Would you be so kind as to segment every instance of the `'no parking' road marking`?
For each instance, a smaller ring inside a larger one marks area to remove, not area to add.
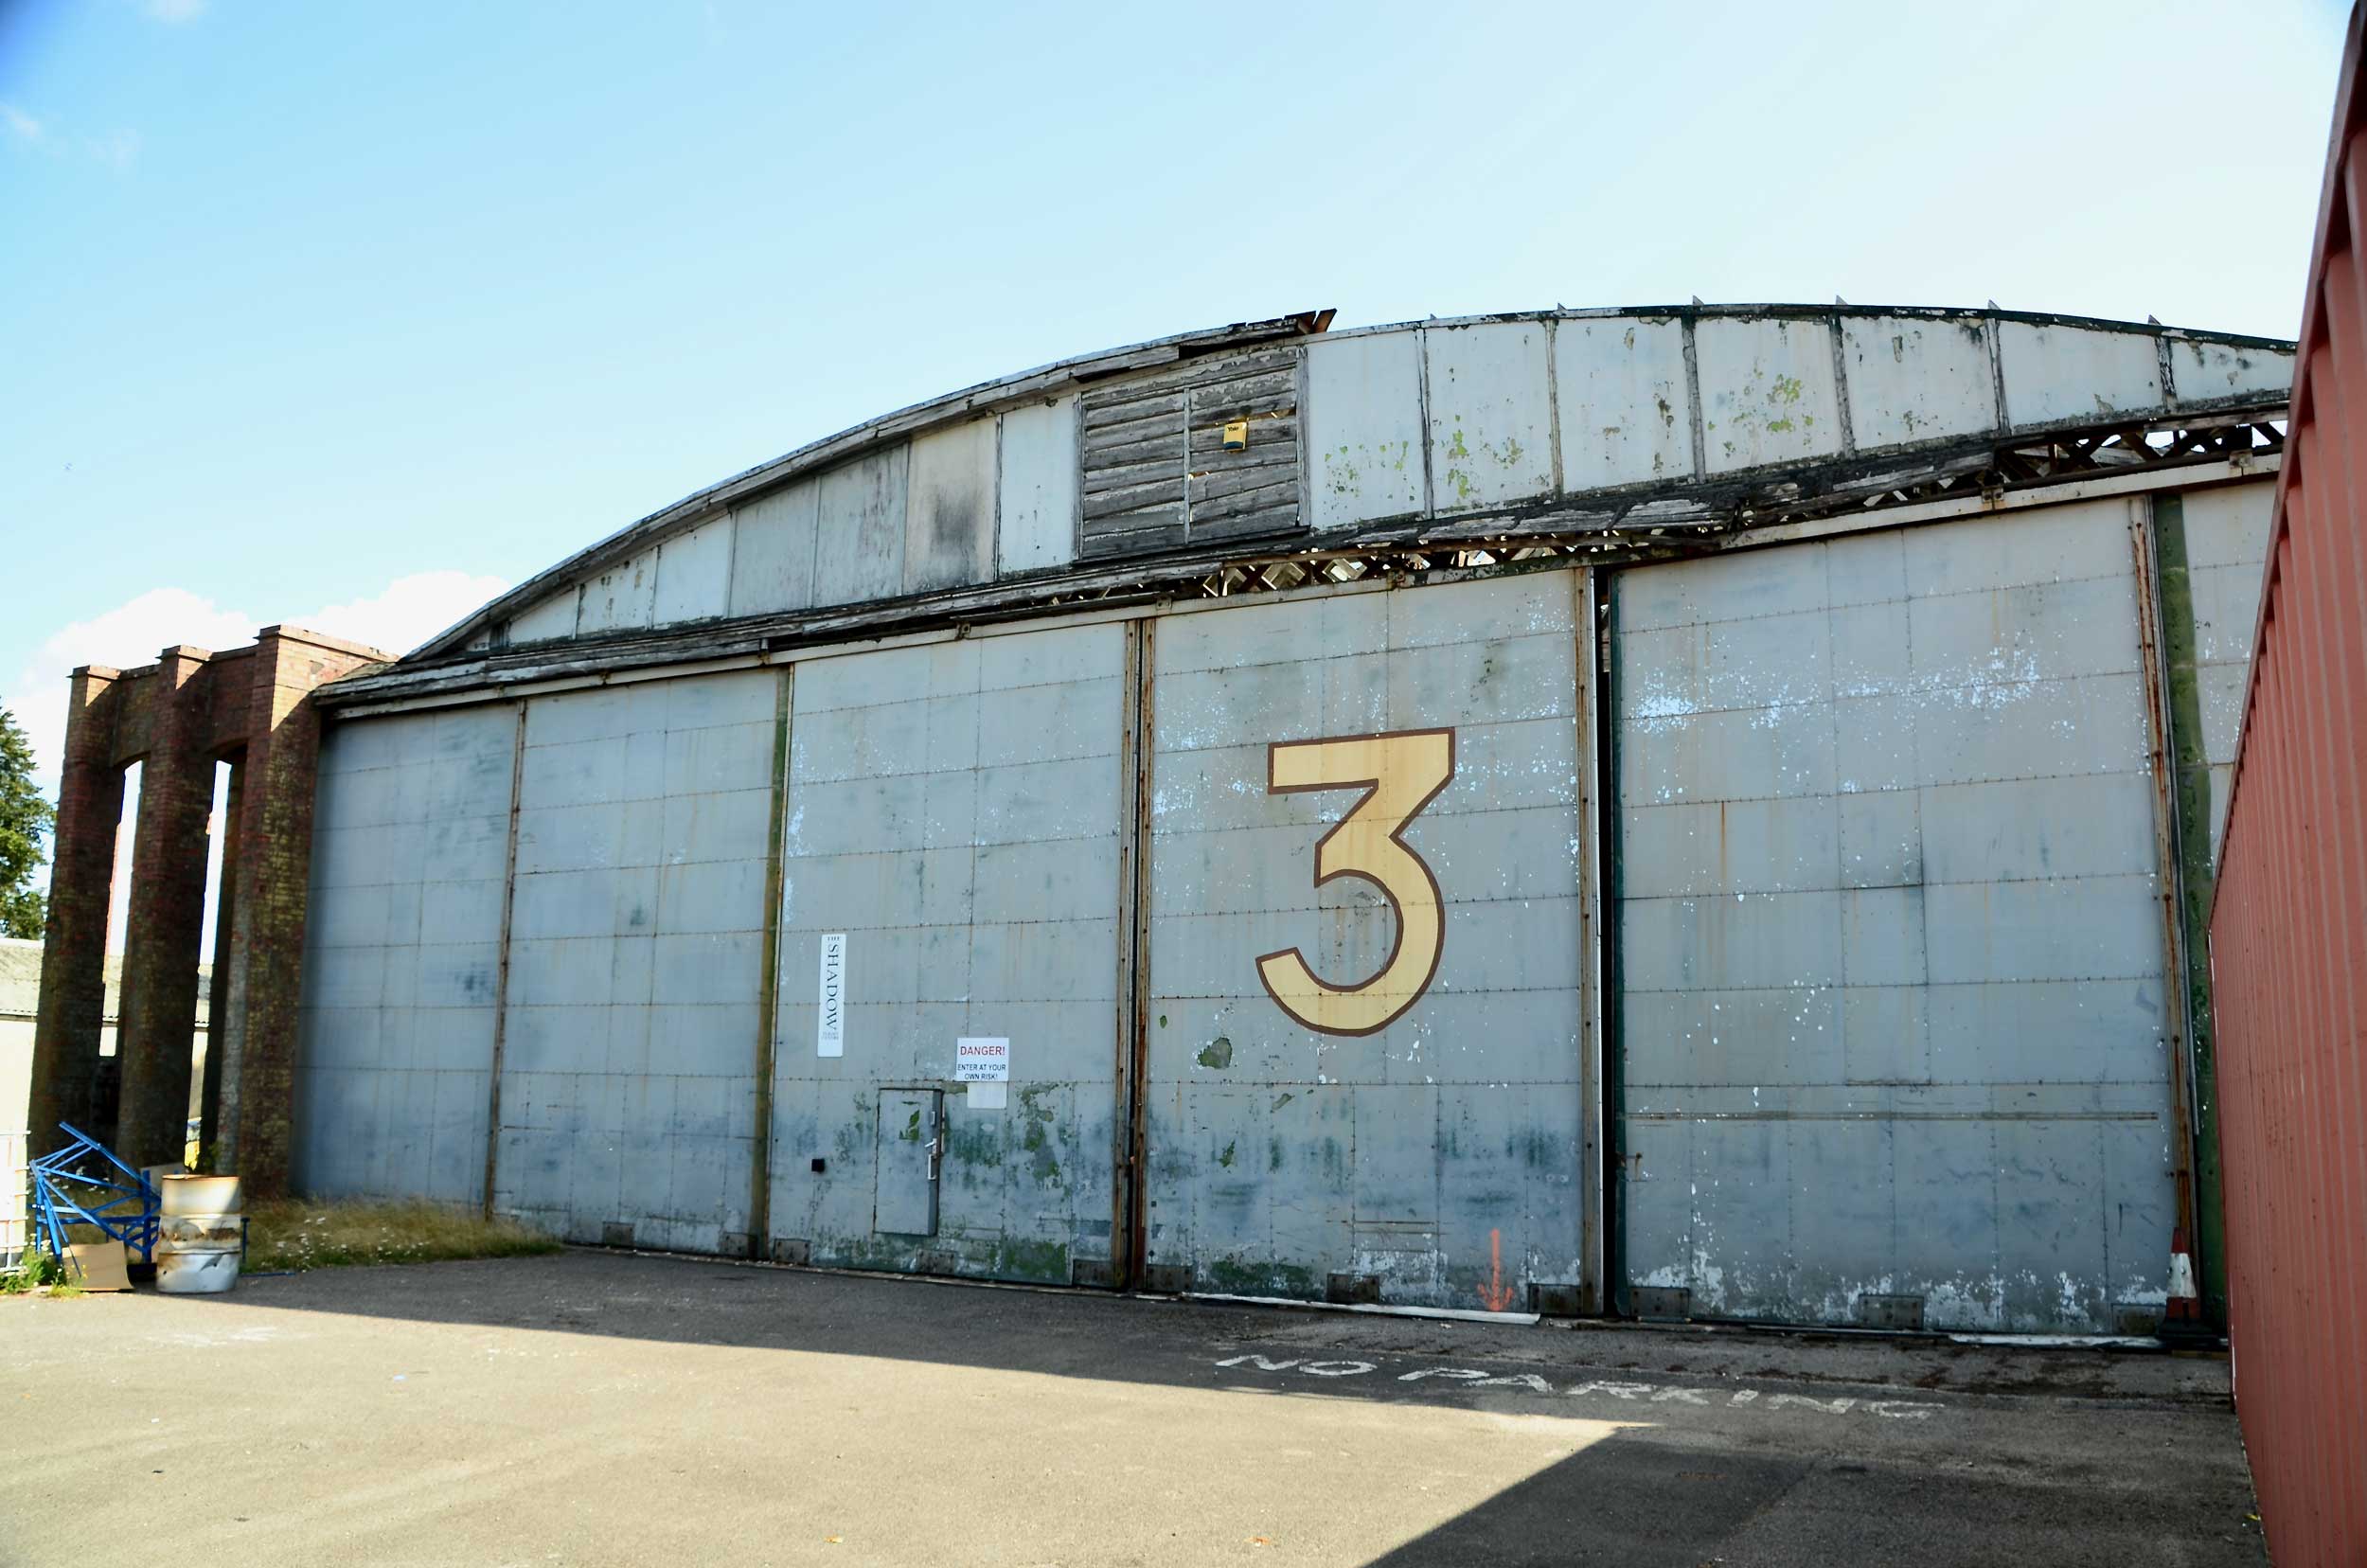
[[[1541,1375],[1531,1373],[1495,1375],[1470,1367],[1429,1366],[1396,1375],[1394,1381],[1411,1383],[1439,1379],[1461,1386],[1518,1388],[1536,1395],[1705,1407],[1716,1405],[1760,1410],[1799,1409],[1837,1417],[1856,1413],[1895,1419],[1926,1419],[1942,1405],[1895,1399],[1863,1399],[1853,1397],[1821,1398],[1744,1388],[1723,1397],[1694,1387],[1629,1381],[1588,1381],[1557,1389]],[[1333,1380],[1369,1377],[1380,1372],[1378,1363],[1356,1360],[1272,1359],[1259,1354],[1245,1354],[1216,1361],[1217,1367]]]

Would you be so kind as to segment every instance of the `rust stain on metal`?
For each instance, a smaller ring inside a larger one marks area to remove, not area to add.
[[[1121,883],[1125,918],[1120,921],[1126,981],[1120,988],[1120,1050],[1130,1053],[1120,1074],[1126,1098],[1122,1178],[1115,1185],[1122,1213],[1112,1234],[1113,1276],[1121,1285],[1142,1287],[1148,1255],[1148,1106],[1145,1096],[1149,1045],[1151,890],[1149,869],[1153,801],[1154,657],[1155,620],[1145,618],[1130,622],[1125,672],[1131,701],[1126,704],[1133,762],[1125,775],[1131,792],[1122,818],[1121,845],[1130,875]]]

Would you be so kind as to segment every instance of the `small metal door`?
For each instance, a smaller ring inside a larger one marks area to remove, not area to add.
[[[922,1236],[934,1235],[937,1224],[937,1188],[943,1144],[941,1092],[935,1089],[888,1089],[881,1091],[874,1226],[877,1233]]]

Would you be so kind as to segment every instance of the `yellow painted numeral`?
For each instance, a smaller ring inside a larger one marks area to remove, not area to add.
[[[1440,888],[1429,866],[1401,840],[1405,826],[1451,781],[1455,764],[1454,730],[1446,728],[1270,744],[1269,791],[1273,793],[1360,788],[1366,793],[1316,846],[1314,885],[1343,877],[1358,877],[1374,884],[1393,906],[1397,923],[1395,945],[1379,971],[1356,986],[1333,986],[1314,975],[1296,947],[1260,956],[1258,975],[1278,1006],[1295,1021],[1321,1033],[1356,1036],[1375,1033],[1400,1016],[1421,997],[1434,976],[1443,949],[1444,924]]]

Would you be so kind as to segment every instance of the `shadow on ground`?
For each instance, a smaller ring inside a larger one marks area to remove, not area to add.
[[[542,1349],[534,1387],[565,1398],[566,1377],[612,1380],[682,1359],[673,1349],[571,1355],[562,1342],[509,1340],[511,1331],[727,1351],[702,1378],[744,1386],[750,1424],[815,1400],[797,1443],[826,1432],[847,1389],[896,1389],[869,1438],[911,1457],[917,1478],[876,1482],[889,1513],[939,1484],[929,1410],[987,1399],[960,1414],[1010,1451],[987,1456],[1076,1488],[1087,1546],[1056,1558],[1064,1562],[1221,1560],[1214,1546],[1263,1552],[1256,1518],[1279,1519],[1269,1559],[1428,1563],[1823,1564],[1847,1558],[1930,1562],[2260,1564],[2263,1559],[2221,1365],[2150,1358],[1623,1327],[1525,1327],[1109,1297],[580,1251],[562,1256],[246,1279],[232,1295],[126,1303],[172,1336],[224,1344],[286,1310],[382,1324],[364,1336],[309,1329],[316,1358],[365,1361],[357,1392],[410,1353],[405,1322],[487,1333],[431,1336],[445,1358]],[[1379,1553],[1302,1556],[1345,1515],[1408,1521]],[[986,1509],[918,1553],[871,1560],[962,1561],[963,1531],[993,1528]],[[1134,1521],[1181,1516],[1219,1524],[1198,1540],[1146,1540]],[[1073,1410],[1098,1405],[1114,1425],[1078,1427]],[[1027,1376],[980,1381],[953,1368]]]

